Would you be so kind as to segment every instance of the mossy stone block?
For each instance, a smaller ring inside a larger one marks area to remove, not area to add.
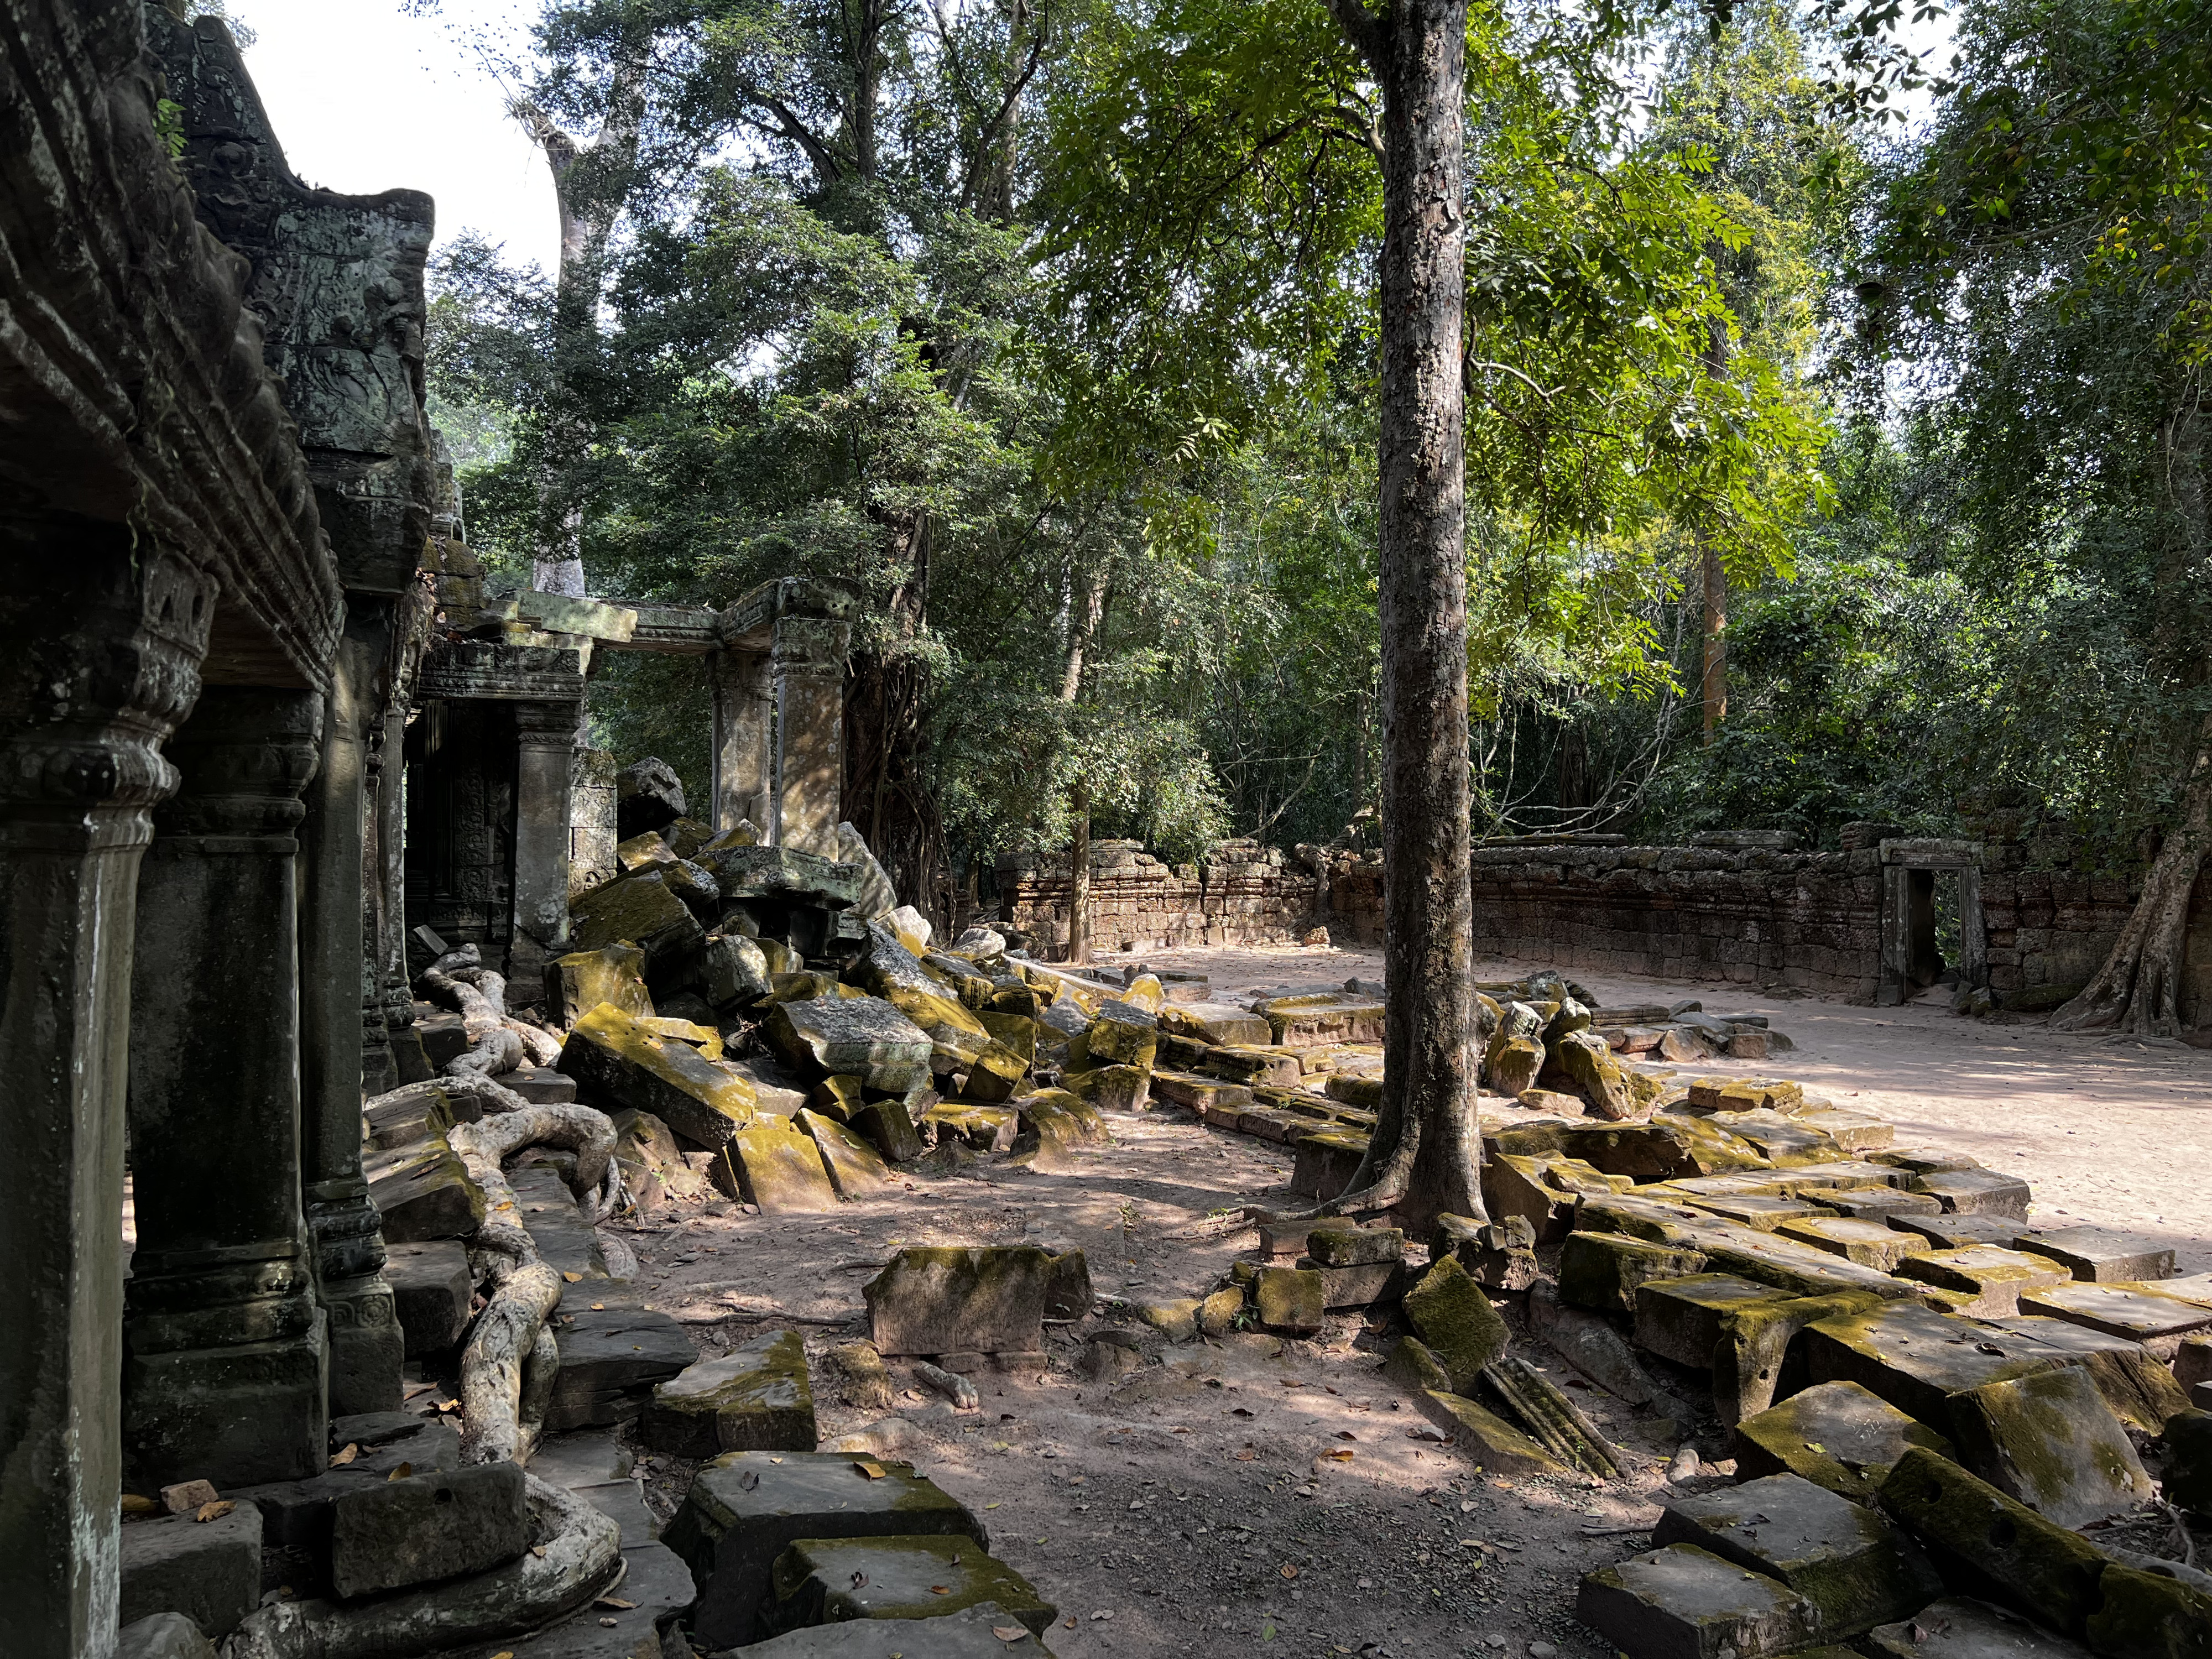
[[[2152,1497],[2152,1485],[2123,1427],[2084,1367],[2067,1366],[1982,1386],[1952,1396],[1948,1425],[1961,1462],[1991,1484],[2063,1526],[2074,1528],[2130,1510]]]
[[[2088,1622],[2087,1634],[2092,1650],[2112,1659],[2212,1659],[2212,1593],[2166,1574],[2118,1565],[2106,1568],[2100,1584],[2104,1603]]]
[[[1451,1378],[1430,1349],[1416,1337],[1403,1337],[1395,1345],[1381,1371],[1383,1376],[1417,1397],[1426,1390],[1446,1394],[1451,1393]]]
[[[1991,1322],[2008,1331],[2031,1337],[2058,1352],[2059,1363],[2083,1364],[2095,1380],[2107,1406],[2128,1427],[2155,1437],[2175,1413],[2188,1407],[2188,1396],[2174,1369],[2160,1361],[2144,1344],[2059,1320],[2030,1314]]]
[[[1144,1111],[1149,1104],[1150,1073],[1133,1066],[1115,1064],[1069,1073],[1063,1079],[1065,1088],[1098,1110],[1128,1112]]]
[[[617,941],[594,951],[570,952],[547,964],[547,1003],[562,1025],[571,1025],[602,1003],[612,1004],[626,1013],[649,1017],[655,1012],[643,978],[646,953],[635,945]]]
[[[744,1451],[718,1456],[700,1469],[662,1540],[688,1563],[700,1590],[693,1615],[695,1644],[704,1651],[738,1646],[760,1639],[762,1604],[772,1597],[774,1565],[783,1551],[801,1539],[838,1539],[939,1534],[966,1540],[979,1551],[988,1547],[988,1534],[978,1516],[907,1464],[830,1453]]]
[[[813,1401],[803,1340],[794,1330],[758,1337],[721,1358],[700,1361],[655,1389],[640,1426],[644,1438],[655,1450],[688,1458],[708,1458],[729,1450],[813,1451],[817,1439]]]
[[[1155,1061],[1159,1024],[1154,1014],[1126,1002],[1115,1001],[1103,1004],[1085,1036],[1086,1051],[1091,1064],[1123,1064],[1149,1070]]]
[[[1559,1296],[1567,1304],[1607,1313],[1633,1314],[1637,1288],[1648,1281],[1683,1278],[1698,1274],[1705,1267],[1705,1257],[1695,1248],[1660,1244],[1618,1234],[1574,1232],[1566,1238],[1559,1262]]]
[[[1036,1636],[1041,1636],[1057,1616],[1056,1609],[1014,1570],[988,1555],[972,1540],[933,1534],[855,1539],[803,1539],[794,1541],[776,1561],[772,1576],[775,1625],[785,1630],[862,1620],[930,1620],[984,1602],[993,1602]]]
[[[1948,1425],[1950,1397],[1954,1394],[2069,1363],[2069,1355],[2050,1344],[1989,1322],[1965,1320],[1909,1304],[1890,1303],[1875,1310],[1817,1322],[1802,1336],[1808,1382],[1856,1381],[1906,1414],[1923,1423]]]
[[[1107,1144],[1111,1139],[1097,1109],[1067,1091],[1050,1090],[1024,1096],[1016,1103],[1019,1128],[1012,1146],[1015,1154],[1034,1168],[1051,1174],[1079,1168],[1079,1151]]]
[[[1406,1317],[1454,1381],[1455,1394],[1472,1395],[1482,1370],[1504,1354],[1510,1338],[1504,1322],[1480,1285],[1454,1257],[1438,1261],[1403,1297]]]
[[[1417,1407],[1436,1425],[1450,1437],[1455,1448],[1486,1473],[1529,1475],[1565,1475],[1569,1469],[1536,1441],[1483,1406],[1457,1392],[1430,1389],[1419,1391],[1414,1396]]]
[[[1406,1241],[1402,1229],[1361,1226],[1351,1221],[1339,1220],[1324,1223],[1308,1232],[1306,1242],[1306,1253],[1322,1267],[1349,1267],[1402,1261]]]
[[[757,1206],[763,1215],[815,1212],[836,1207],[837,1195],[814,1140],[787,1120],[763,1117],[732,1137],[724,1151],[730,1165],[735,1167],[743,1200]]]
[[[1723,1273],[1707,1273],[1641,1283],[1637,1288],[1635,1341],[1639,1347],[1675,1363],[1700,1369],[1711,1369],[1726,1316],[1741,1308],[1796,1300],[1788,1291]]]
[[[2089,1649],[1989,1602],[1957,1595],[1933,1603],[1909,1619],[1878,1627],[1865,1638],[1865,1650],[1878,1659],[2090,1659]]]
[[[570,943],[574,952],[589,953],[626,942],[643,951],[643,974],[651,983],[674,971],[679,978],[686,963],[695,966],[706,934],[696,915],[670,884],[665,870],[658,868],[620,877],[579,896],[570,905]]]
[[[937,1355],[955,1352],[1033,1352],[1042,1349],[1042,1325],[1055,1258],[1035,1245],[999,1247],[908,1247],[863,1287],[878,1352],[888,1356]]]
[[[1322,1328],[1326,1310],[1326,1288],[1319,1273],[1295,1268],[1270,1267],[1261,1269],[1255,1280],[1253,1299],[1260,1323],[1270,1329],[1308,1335]]]
[[[945,1101],[926,1111],[921,1121],[926,1129],[933,1129],[939,1139],[956,1138],[981,1152],[1001,1152],[1010,1150],[1019,1131],[1020,1115],[1016,1109],[965,1101]]]
[[[1856,1503],[1872,1503],[1881,1483],[1908,1447],[1918,1445],[1944,1457],[1952,1455],[1950,1441],[1935,1430],[1911,1419],[1856,1382],[1837,1382],[1809,1387],[1764,1412],[1743,1419],[1735,1428],[1733,1446],[1739,1479],[1750,1480],[1787,1472]]]
[[[1637,1659],[1719,1659],[1730,1653],[1741,1659],[1764,1659],[1810,1644],[1820,1634],[1818,1611],[1809,1601],[1775,1579],[1691,1545],[1676,1543],[1591,1572],[1582,1580],[1575,1611],[1579,1620]]]
[[[1917,1248],[1915,1239],[1876,1220],[1830,1213],[1784,1219],[1775,1229],[1780,1235],[1863,1266],[1887,1273]]]
[[[851,1127],[867,1139],[890,1164],[903,1164],[921,1158],[924,1149],[920,1133],[903,1103],[897,1100],[868,1102],[854,1109],[850,1119]]]
[[[656,1117],[677,1133],[709,1150],[724,1146],[757,1112],[757,1097],[751,1082],[740,1073],[709,1059],[692,1042],[655,1033],[641,1018],[604,1003],[577,1022],[563,1044],[558,1068],[576,1079],[580,1090]]]
[[[811,1079],[839,1074],[859,1076],[866,1087],[890,1094],[928,1083],[933,1051],[932,1038],[891,1004],[874,997],[823,997],[777,1004],[762,1025],[762,1036],[780,1057]]]
[[[1029,1070],[1029,1060],[994,1038],[981,1051],[967,1073],[962,1091],[976,1099],[994,1103],[1012,1100],[1019,1091]]]
[[[828,1115],[804,1108],[792,1117],[793,1126],[808,1136],[814,1144],[837,1196],[848,1200],[867,1196],[888,1185],[895,1177],[875,1147],[860,1133]]]
[[[386,1159],[372,1163],[367,1170],[371,1198],[383,1218],[382,1234],[391,1243],[466,1237],[481,1225],[487,1210],[484,1194],[442,1134],[430,1136]]]
[[[1247,1304],[1247,1297],[1243,1285],[1234,1285],[1214,1291],[1203,1299],[1198,1316],[1200,1332],[1209,1336],[1220,1336],[1234,1329]]]
[[[2063,1632],[2078,1638],[2101,1602],[2098,1580],[2108,1565],[2106,1558],[2079,1534],[2046,1518],[1949,1460],[1917,1446],[1907,1449],[1880,1489],[1881,1506],[1920,1539],[1949,1582],[1980,1583],[1990,1586],[2008,1605]]]
[[[1295,1193],[1321,1200],[1334,1199],[1346,1192],[1366,1154],[1370,1137],[1348,1130],[1325,1130],[1300,1135],[1294,1143],[1294,1161],[1291,1184]]]
[[[932,1043],[931,1070],[939,1076],[971,1070],[994,1040],[976,1017],[951,995],[945,994],[942,988],[926,990],[891,985],[882,994],[884,999],[928,1036]]]
[[[1942,1593],[1942,1586],[1930,1561],[1914,1541],[1876,1512],[1792,1473],[1759,1478],[1722,1491],[1674,1499],[1651,1534],[1655,1547],[1689,1543],[1779,1581],[1810,1601],[1820,1612],[1819,1631],[1823,1636],[1847,1639],[1916,1611]]]

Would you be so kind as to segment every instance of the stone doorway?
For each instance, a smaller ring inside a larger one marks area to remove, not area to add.
[[[1899,1006],[1936,982],[1947,967],[1954,968],[1963,988],[1982,987],[1988,983],[1986,933],[1980,894],[1980,843],[1963,841],[1899,837],[1880,843],[1882,889],[1882,944],[1877,1006]]]

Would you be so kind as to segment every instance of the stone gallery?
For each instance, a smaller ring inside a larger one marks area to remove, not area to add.
[[[1835,854],[1753,836],[1656,849],[1590,836],[1478,848],[1474,890],[1483,948],[1539,966],[1478,987],[1482,1216],[1330,1215],[1389,1121],[1386,986],[1328,963],[1380,933],[1380,866],[1355,849],[1224,842],[1185,866],[1102,839],[1084,881],[1043,856],[1001,861],[996,909],[933,929],[846,818],[845,695],[855,601],[839,584],[787,576],[716,609],[495,591],[478,559],[422,385],[429,198],[335,195],[294,176],[225,24],[137,0],[0,0],[0,465],[5,527],[0,1059],[0,1653],[7,1659],[582,1659],[1285,1650],[1723,1659],[2212,1656],[2212,1273],[2182,1272],[2170,1238],[2039,1212],[2029,1182],[1790,1078],[1791,1034],[1727,994],[1609,1002],[1561,970],[1693,979],[1897,1006],[1937,983],[1962,1014],[2030,1007],[2117,926],[1989,848],[1855,824]],[[713,711],[706,799],[654,757],[620,761],[583,740],[593,665],[637,651],[695,659]],[[1936,883],[1954,883],[1958,960],[1935,953]],[[1224,989],[1261,948],[1299,982]],[[1078,902],[1085,936],[1117,969],[1059,959]]]

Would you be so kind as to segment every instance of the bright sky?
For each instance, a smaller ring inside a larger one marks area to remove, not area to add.
[[[504,246],[509,260],[553,269],[558,240],[554,196],[544,161],[507,112],[501,87],[460,35],[473,26],[519,42],[521,22],[537,9],[525,0],[446,0],[442,18],[410,18],[397,0],[233,0],[231,10],[258,35],[246,58],[294,172],[312,184],[353,194],[404,187],[428,191],[436,200],[436,235],[441,244],[467,228]]]

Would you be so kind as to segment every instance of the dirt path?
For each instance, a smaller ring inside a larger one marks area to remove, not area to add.
[[[1168,1363],[1115,1389],[1086,1381],[1075,1364],[1091,1321],[1055,1332],[1045,1376],[981,1377],[982,1410],[963,1414],[912,1386],[901,1394],[885,1453],[910,1458],[988,1522],[994,1549],[1061,1609],[1050,1644],[1060,1655],[1218,1653],[1603,1659],[1607,1650],[1571,1619],[1581,1573],[1649,1545],[1628,1528],[1656,1520],[1661,1462],[1674,1448],[1657,1424],[1588,1389],[1534,1344],[1518,1347],[1565,1383],[1632,1458],[1631,1478],[1610,1485],[1489,1478],[1433,1440],[1400,1390],[1377,1376],[1381,1349],[1358,1318],[1340,1320],[1310,1343],[1249,1335],[1168,1348]],[[1056,1176],[982,1162],[819,1217],[764,1218],[723,1204],[681,1207],[663,1226],[634,1233],[647,1301],[686,1321],[710,1352],[799,1321],[812,1355],[865,1330],[860,1285],[901,1244],[1035,1242],[1085,1249],[1100,1297],[1154,1300],[1204,1293],[1255,1236],[1210,1220],[1254,1198],[1287,1200],[1285,1150],[1200,1127],[1179,1112],[1114,1117],[1115,1144]],[[2056,1036],[2033,1025],[1968,1021],[1930,1007],[1879,1011],[1593,974],[1577,976],[1606,1001],[1643,1004],[1698,995],[1711,1012],[1763,1012],[1798,1045],[1769,1068],[1897,1122],[1903,1138],[1962,1148],[2035,1184],[2038,1214],[2129,1226],[2172,1239],[2187,1272],[2212,1266],[2212,1054]],[[1206,974],[1223,1000],[1380,977],[1379,954],[1294,949],[1147,953],[1154,966]],[[823,1443],[882,1418],[842,1406],[829,1365],[816,1365]],[[660,1458],[641,1468],[657,1513],[671,1515],[696,1466]],[[1494,963],[1500,978],[1533,965]]]

